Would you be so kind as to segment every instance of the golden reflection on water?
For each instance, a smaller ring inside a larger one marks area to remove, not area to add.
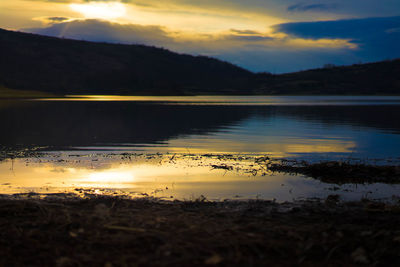
[[[149,156],[145,155],[123,159],[119,156],[101,156],[85,157],[64,155],[56,158],[22,159],[7,160],[0,163],[0,193],[5,194],[33,192],[42,193],[68,192],[82,188],[117,190],[129,193],[133,196],[145,195],[159,197],[186,199],[192,199],[205,195],[215,199],[228,198],[255,198],[267,193],[270,198],[280,195],[291,198],[288,189],[281,185],[294,177],[282,175],[265,176],[266,170],[254,165],[254,159],[237,161],[232,159],[221,160],[217,158],[198,158],[197,156],[185,157],[175,155]],[[218,169],[211,167],[216,164],[233,166],[233,170]]]
[[[328,153],[351,153],[357,146],[355,141],[341,139],[340,137],[327,139],[302,139],[268,136],[258,141],[254,137],[250,138],[243,137],[233,140],[229,140],[224,133],[216,133],[208,136],[191,135],[187,136],[181,136],[169,140],[164,144],[151,145],[143,144],[139,144],[134,147],[149,153],[183,153],[206,154],[210,153],[219,154],[233,153],[258,154],[270,155],[274,158],[283,158],[292,157],[297,154]],[[106,150],[110,148],[106,147],[75,147],[79,149],[92,150]],[[122,146],[112,146],[113,151],[125,151],[131,147]]]
[[[235,153],[239,151],[243,153],[252,153],[267,154],[271,155],[275,158],[279,158],[292,156],[292,154],[309,153],[349,153],[355,149],[356,145],[355,141],[337,139],[333,138],[329,139],[299,139],[279,137],[279,140],[274,140],[274,138],[265,138],[259,142],[255,142],[254,138],[237,140],[229,140],[224,136],[217,136],[213,138],[207,137],[206,141],[199,136],[191,136],[175,139],[168,140],[168,145],[164,150],[174,153],[181,153],[189,150],[189,152],[202,154],[209,153]]]
[[[311,105],[315,106],[324,105],[354,105],[377,104],[382,105],[395,104],[399,104],[400,97],[394,96],[308,96],[276,96],[254,95],[245,96],[211,95],[183,96],[131,96],[109,95],[67,95],[64,97],[51,97],[32,99],[38,101],[99,101],[144,102],[152,102],[165,104],[182,105],[241,105],[250,106],[291,105],[299,106],[304,105]]]
[[[247,96],[129,96],[107,95],[69,95],[59,98],[42,98],[37,100],[50,101],[118,101],[141,102],[170,102],[183,103],[187,104],[192,102],[195,103],[200,103],[202,102],[211,104],[214,103],[247,103],[250,101],[256,103],[269,103],[279,101],[274,97]]]
[[[260,156],[232,155],[215,155],[151,154],[107,154],[73,155],[67,152],[61,154],[47,155],[37,158],[10,159],[0,162],[0,194],[27,193],[31,192],[43,194],[50,193],[91,192],[97,194],[126,195],[132,197],[140,197],[147,196],[170,199],[193,200],[203,196],[210,200],[239,199],[277,199],[277,201],[289,201],[300,198],[319,197],[325,197],[332,193],[333,185],[326,184],[307,177],[272,173],[268,171],[264,162],[256,163]],[[399,188],[389,185],[379,185],[380,191],[376,191],[374,185],[357,186],[349,185],[341,191],[334,189],[335,193],[346,194],[352,199],[361,197],[371,190],[375,194],[394,195]],[[214,166],[228,166],[229,168],[219,168]]]

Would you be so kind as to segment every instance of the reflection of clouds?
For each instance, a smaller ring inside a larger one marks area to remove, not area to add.
[[[108,184],[110,183],[115,184],[132,183],[135,181],[135,177],[133,173],[128,171],[124,171],[106,170],[108,171],[90,173],[87,178],[87,182],[99,184]]]
[[[7,162],[0,163],[0,193],[7,194],[26,192],[49,193],[69,192],[80,193],[138,196],[149,196],[194,200],[203,194],[210,200],[261,198],[270,199],[274,198],[278,201],[286,201],[301,197],[325,197],[333,192],[328,190],[332,185],[301,176],[288,175],[276,173],[270,175],[262,176],[262,171],[255,177],[247,171],[258,167],[254,165],[254,159],[237,161],[229,157],[203,157],[201,162],[191,157],[176,154],[172,160],[172,155],[165,155],[161,157],[165,160],[163,164],[134,162],[111,164],[109,169],[67,168],[66,172],[54,172],[55,167],[50,163],[33,163],[26,165],[26,159],[15,159],[14,174],[10,180],[11,171]],[[342,195],[346,199],[358,199],[371,190],[376,197],[387,197],[393,195],[398,190],[398,186],[374,184],[363,186],[344,186],[343,189],[352,189],[346,193],[341,190],[334,192]],[[234,170],[226,172],[222,170],[212,169],[210,164],[226,164],[230,166],[234,166]],[[243,168],[242,172],[236,172],[237,163]]]
[[[57,173],[64,173],[68,172],[68,169],[60,167],[55,167],[55,168],[50,170],[50,172]]]
[[[348,141],[337,139],[289,139],[272,137],[268,138],[268,136],[261,140],[245,140],[245,138],[241,141],[228,140],[224,138],[207,138],[207,140],[203,140],[200,138],[192,137],[170,140],[167,150],[173,152],[184,152],[189,148],[191,153],[206,153],[210,152],[217,153],[233,152],[262,153],[266,153],[274,157],[285,157],[292,153],[344,153],[348,153],[352,151],[356,145],[353,141]]]
[[[17,159],[14,163],[14,171],[15,175],[12,180],[13,185],[28,188],[38,188],[50,185],[55,188],[76,188],[83,187],[106,188],[136,188],[142,184],[150,183],[153,186],[170,185],[177,182],[190,183],[206,183],[242,181],[247,179],[247,175],[243,172],[249,168],[253,168],[254,161],[244,161],[238,162],[232,159],[223,160],[225,164],[234,165],[243,168],[241,172],[231,171],[227,173],[223,170],[210,168],[214,164],[221,164],[221,160],[216,158],[209,158],[205,157],[200,160],[186,156],[169,154],[171,155],[156,155],[150,156],[146,155],[138,157],[132,160],[123,159],[119,156],[105,157],[107,168],[92,168],[90,161],[82,162],[79,167],[74,164],[76,158],[74,157],[69,161],[64,161],[65,167],[59,167],[59,159],[56,158],[45,163],[33,160],[28,165],[26,159]],[[10,183],[8,177],[11,172],[8,161],[0,164],[0,183]],[[98,158],[102,158],[99,154]]]

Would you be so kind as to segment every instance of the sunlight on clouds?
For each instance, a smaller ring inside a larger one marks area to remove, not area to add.
[[[61,16],[53,17],[44,16],[42,17],[36,17],[31,20],[42,22],[44,24],[52,25],[53,24],[58,23],[62,23],[71,22],[75,20],[74,18],[62,17]]]
[[[250,28],[258,30],[263,30],[270,25],[271,25],[285,21],[278,19],[270,18],[266,16],[250,17],[246,13],[238,14],[231,14],[226,11],[221,10],[218,14],[210,10],[206,11],[193,8],[189,9],[174,7],[167,9],[143,7],[134,5],[126,5],[127,15],[123,18],[118,19],[118,23],[132,23],[144,25],[161,25],[169,28],[173,31],[183,31],[195,33],[213,33],[233,28],[245,29]]]
[[[360,47],[356,44],[351,42],[351,40],[347,39],[319,39],[315,40],[309,39],[303,39],[300,38],[296,39],[292,39],[288,44],[292,43],[294,48],[295,47],[314,48],[340,49],[341,48],[353,49],[357,49]]]
[[[287,48],[300,50],[313,48],[328,49],[358,49],[358,45],[355,43],[353,43],[351,39],[346,39],[334,38],[336,39],[328,38],[314,39],[310,39],[295,37],[288,35],[284,33],[278,33],[273,33],[270,35],[274,38],[274,42],[269,42],[269,47],[274,48]]]
[[[350,63],[355,59],[347,56],[363,53],[368,47],[361,41],[371,42],[373,35],[360,30],[361,34],[356,31],[346,35],[347,27],[343,27],[343,34],[336,31],[335,21],[330,28],[317,30],[320,34],[311,38],[301,35],[301,32],[290,32],[291,28],[285,25],[301,20],[314,21],[309,23],[317,24],[321,20],[338,19],[342,14],[328,14],[324,12],[288,12],[288,3],[278,2],[278,0],[264,1],[257,0],[248,2],[223,0],[219,1],[204,0],[39,0],[0,0],[0,28],[23,31],[45,35],[91,41],[100,42],[150,45],[169,49],[176,52],[211,56],[231,62],[254,71],[269,71],[278,64],[284,64],[284,57],[304,55],[303,59],[315,52],[314,62],[307,60],[300,68],[313,68],[325,63],[325,57],[321,55],[326,52],[326,61],[339,64]],[[380,40],[381,36],[394,38],[399,28],[395,25],[375,39]],[[285,68],[291,71],[298,68],[289,60]],[[333,52],[343,55],[342,59],[332,60]],[[383,53],[381,48],[377,46],[376,51]],[[379,43],[374,41],[370,46],[375,46]],[[250,53],[257,56],[249,57]],[[281,30],[278,25],[283,25]],[[263,60],[258,56],[264,56]]]
[[[49,2],[13,0],[12,1],[4,0],[0,0],[0,28],[3,28],[13,30],[19,30],[22,28],[27,28],[36,27],[42,24],[40,20],[36,20],[33,18],[46,17],[61,16],[66,17],[66,16],[70,17],[74,13],[65,3],[55,2]]]
[[[292,37],[285,34],[273,34],[258,32],[254,32],[254,34],[243,34],[230,30],[231,31],[220,32],[209,34],[182,32],[170,32],[169,36],[175,40],[175,44],[171,44],[171,48],[179,51],[190,52],[194,50],[202,51],[202,53],[241,50],[261,50],[265,51],[270,50],[293,50],[326,49],[334,50],[335,49],[358,49],[358,44],[352,43],[350,39],[307,39]]]
[[[110,19],[114,19],[122,17],[126,14],[126,9],[124,4],[117,2],[88,2],[90,3],[78,4],[70,4],[69,6],[72,10],[80,13],[86,18]]]

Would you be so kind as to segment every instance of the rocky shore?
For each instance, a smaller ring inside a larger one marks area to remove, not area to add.
[[[162,201],[155,199],[128,199],[117,197],[89,195],[85,197],[69,194],[38,195],[33,194],[0,197],[0,266],[202,266],[206,265],[229,266],[291,266],[295,265],[312,266],[350,266],[355,265],[392,266],[400,263],[400,204],[367,201],[343,203],[335,194],[324,200],[309,200],[279,204],[272,201],[237,201],[209,202],[204,199],[189,202],[177,201]]]

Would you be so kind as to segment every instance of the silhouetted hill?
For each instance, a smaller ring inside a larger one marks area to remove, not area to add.
[[[400,94],[400,59],[366,64],[358,64],[350,66],[345,66],[337,67],[333,66],[293,73],[277,75],[265,74],[257,74],[257,89],[254,93],[272,95],[276,94],[295,95],[303,95],[307,94],[312,95],[383,95]]]
[[[246,70],[219,60],[202,56],[194,56],[177,54],[164,49],[139,45],[124,45],[88,42],[55,38],[17,32],[8,31],[0,29],[0,85],[13,89],[28,90],[36,90],[58,94],[158,94],[162,95],[192,93],[234,93],[239,91],[245,93],[244,89],[248,88],[254,74]]]
[[[396,60],[340,67],[330,67],[287,74],[275,75],[264,73],[255,74],[232,64],[208,57],[177,54],[164,49],[140,45],[129,45],[100,43],[54,38],[25,33],[0,30],[0,88],[5,87],[11,89],[37,91],[54,94],[110,94],[133,95],[173,95],[196,94],[258,94],[275,95],[279,94],[294,95],[329,95],[358,94],[362,95],[389,94],[400,94],[400,60]]]

